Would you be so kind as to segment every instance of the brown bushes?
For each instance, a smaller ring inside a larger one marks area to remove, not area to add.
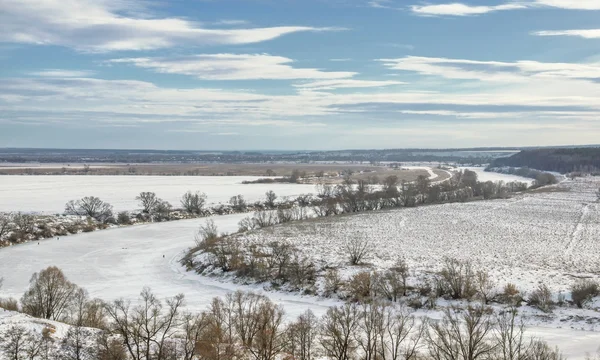
[[[571,290],[572,301],[577,307],[582,308],[584,305],[592,300],[592,298],[598,296],[600,292],[599,284],[597,282],[590,280],[580,280],[572,285]]]

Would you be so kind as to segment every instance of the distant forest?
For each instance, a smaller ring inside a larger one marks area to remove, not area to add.
[[[546,149],[524,150],[512,156],[504,158],[498,158],[492,161],[490,167],[498,168],[499,167],[526,167],[534,169],[564,173],[578,172],[591,173],[600,171],[600,147],[590,147],[588,148],[564,148]]]

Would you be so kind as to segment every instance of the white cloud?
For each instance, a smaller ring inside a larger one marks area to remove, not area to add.
[[[500,62],[496,61],[480,61],[460,59],[437,58],[408,56],[403,58],[393,59],[381,59],[384,65],[390,69],[415,72],[423,75],[436,76],[448,79],[476,80],[490,82],[508,83],[517,82],[526,82],[537,79],[593,79],[600,78],[600,63],[548,63],[533,61]]]
[[[285,57],[262,54],[206,54],[176,58],[135,58],[113,59],[108,63],[129,63],[138,67],[147,68],[162,73],[191,75],[206,80],[240,80],[273,79],[334,79],[349,78],[357,73],[351,72],[330,72],[312,68],[297,68],[290,65],[294,60]]]
[[[475,6],[459,3],[450,3],[448,4],[426,5],[415,5],[411,6],[411,10],[418,15],[429,16],[466,16],[479,15],[499,11],[508,10],[523,9],[527,7],[526,5],[514,3],[510,3],[493,6]]]
[[[33,76],[48,77],[60,78],[77,77],[91,77],[94,73],[93,71],[81,70],[75,70],[53,69],[47,69],[45,70],[30,72],[28,74]]]
[[[301,89],[310,90],[331,90],[343,88],[373,88],[389,86],[407,84],[404,82],[399,81],[381,80],[369,80],[347,79],[340,79],[336,80],[329,80],[317,81],[299,84],[295,84],[294,86]]]
[[[533,33],[534,35],[541,36],[567,36],[580,37],[588,39],[596,39],[600,38],[600,29],[581,29],[579,30],[570,30],[548,31],[538,31]]]
[[[479,15],[499,11],[523,9],[537,7],[550,7],[571,10],[600,10],[600,0],[532,0],[528,1],[518,1],[507,2],[503,4],[495,5],[472,5],[461,3],[454,3],[422,5],[411,5],[412,12],[424,16],[468,16]]]
[[[72,47],[81,51],[101,52],[125,50],[147,50],[164,48],[181,45],[240,44],[255,43],[274,39],[281,36],[297,32],[340,30],[332,28],[319,28],[299,26],[284,26],[264,28],[232,29],[206,29],[192,22],[177,18],[155,18],[147,14],[147,9],[138,10],[133,15],[130,1],[116,0],[1,0],[0,5],[0,23],[2,27],[0,34],[0,42],[9,42]],[[142,11],[144,16],[133,17]]]
[[[559,8],[565,9],[578,10],[600,10],[600,0],[535,0],[535,4],[541,5]]]

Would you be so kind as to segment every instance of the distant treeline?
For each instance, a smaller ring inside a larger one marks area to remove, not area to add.
[[[495,168],[508,167],[524,167],[547,171],[552,171],[561,173],[580,172],[588,173],[597,172],[600,168],[600,147],[592,147],[590,148],[565,148],[547,149],[525,150],[519,153],[509,157],[495,159],[489,166]]]
[[[0,164],[5,163],[85,163],[89,164],[104,163],[148,164],[155,163],[253,163],[288,162],[309,163],[322,161],[331,162],[437,162],[471,164],[487,164],[494,158],[500,156],[499,153],[484,149],[453,149],[401,149],[367,150],[321,151],[280,152],[220,151],[215,152],[187,151],[137,150],[96,150],[74,149],[0,149]]]

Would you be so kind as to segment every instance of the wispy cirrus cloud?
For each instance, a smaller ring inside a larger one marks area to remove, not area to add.
[[[190,75],[200,79],[211,80],[282,80],[307,79],[340,79],[355,76],[356,72],[328,71],[312,68],[301,68],[292,66],[293,60],[285,57],[262,54],[203,54],[199,55],[170,58],[126,58],[109,60],[110,64],[123,63],[128,64],[162,73]]]
[[[537,31],[532,33],[533,35],[540,36],[564,36],[579,37],[587,39],[600,39],[600,29],[576,29],[574,30],[551,30]]]
[[[547,7],[570,10],[600,10],[600,1],[596,0],[530,0],[528,1],[510,1],[496,5],[474,5],[456,2],[452,3],[438,4],[412,5],[410,8],[413,13],[423,16],[469,16],[480,15],[499,11],[516,10],[531,8]]]
[[[47,77],[61,78],[80,77],[89,77],[94,75],[95,73],[94,71],[84,70],[75,70],[53,69],[46,69],[44,70],[29,72],[27,74],[32,76]]]
[[[330,90],[346,88],[346,89],[355,88],[374,88],[391,86],[396,85],[402,85],[406,84],[406,82],[386,80],[371,80],[349,79],[338,79],[334,80],[326,80],[297,84],[293,85],[300,89],[317,91],[320,90]]]
[[[600,63],[550,63],[525,60],[513,62],[484,61],[461,59],[407,56],[402,58],[394,59],[379,59],[383,64],[390,69],[416,72],[423,75],[437,76],[449,79],[477,80],[491,82],[523,82],[542,79],[575,79],[579,80],[600,78]]]
[[[327,27],[321,28],[302,26],[289,26],[224,29],[209,29],[190,21],[174,17],[153,17],[148,9],[140,8],[140,3],[120,0],[32,0],[2,0],[0,4],[0,23],[2,27],[0,34],[0,42],[5,42],[63,46],[89,52],[102,52],[132,50],[149,50],[173,47],[179,45],[230,45],[255,43],[271,40],[291,33],[304,32],[332,31],[341,29]]]
[[[540,5],[558,8],[576,10],[600,10],[600,1],[596,0],[535,0],[535,4]]]
[[[468,16],[479,15],[493,12],[509,10],[524,9],[528,7],[524,4],[510,3],[492,6],[474,6],[461,3],[449,3],[447,4],[423,5],[412,5],[411,8],[412,12],[418,15],[425,16]]]

